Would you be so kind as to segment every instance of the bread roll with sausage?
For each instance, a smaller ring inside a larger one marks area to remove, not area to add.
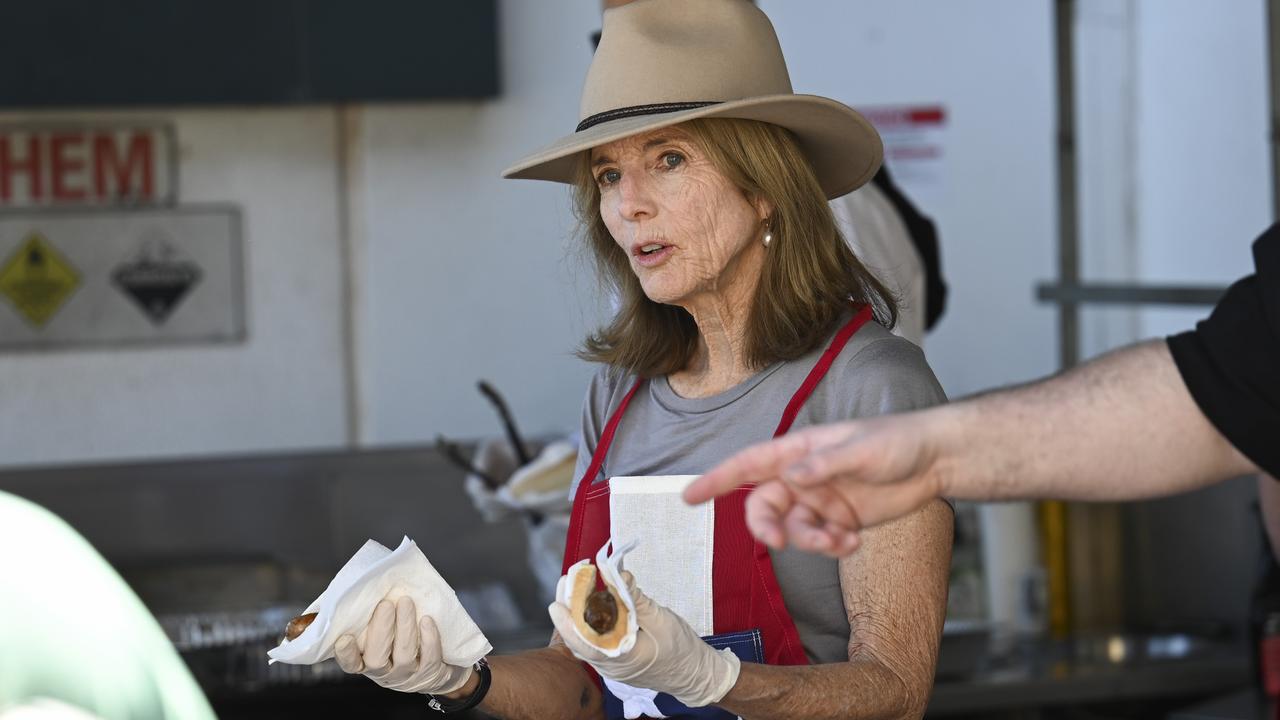
[[[577,628],[585,640],[602,649],[609,650],[617,649],[628,631],[629,609],[605,578],[605,590],[596,591],[597,570],[593,565],[583,564],[574,568],[575,572],[570,579],[569,600],[570,614]]]

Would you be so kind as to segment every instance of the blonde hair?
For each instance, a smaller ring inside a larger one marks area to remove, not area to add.
[[[759,369],[778,361],[794,360],[813,350],[833,332],[835,325],[852,304],[870,304],[877,320],[890,329],[897,322],[897,306],[889,290],[865,268],[843,239],[810,164],[790,131],[769,123],[737,119],[713,118],[692,120],[677,126],[688,133],[718,169],[750,199],[765,198],[774,206],[769,226],[777,239],[770,247],[752,303],[746,334],[747,360]],[[578,355],[585,360],[606,363],[642,377],[665,375],[685,368],[697,351],[699,331],[691,316],[681,307],[653,302],[645,294],[625,251],[617,245],[599,214],[600,190],[590,168],[589,153],[584,151],[574,188],[575,213],[604,285],[616,291],[621,306],[610,322],[587,337]]]

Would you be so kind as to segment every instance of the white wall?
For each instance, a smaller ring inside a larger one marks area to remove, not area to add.
[[[500,171],[520,157],[574,130],[582,81],[592,56],[588,35],[599,27],[598,0],[577,0],[550,5],[509,0],[500,5],[502,98],[482,103],[367,108],[360,117],[364,183],[359,203],[364,222],[355,239],[365,260],[358,272],[360,305],[361,440],[373,444],[421,442],[441,433],[461,438],[501,433],[496,415],[474,386],[479,378],[489,379],[505,394],[523,431],[532,435],[576,430],[590,368],[571,354],[598,317],[592,274],[575,251],[567,186],[542,182],[502,180]]]
[[[1272,222],[1266,45],[1266,16],[1264,0],[1140,0],[1138,109],[1140,197],[1138,211],[1140,239],[1139,277],[1148,282],[1226,284],[1253,270],[1249,244]],[[1207,308],[1181,311],[1153,310],[1142,314],[1144,335],[1158,335],[1183,330],[1207,313]]]
[[[1138,160],[1139,128],[1137,123],[1138,23],[1137,0],[1084,0],[1077,4],[1075,59],[1078,215],[1081,277],[1086,282],[1132,283],[1137,279],[1139,247],[1137,207],[1140,188]],[[1080,315],[1080,355],[1086,358],[1135,340],[1141,335],[1140,309],[1115,306],[1085,306]]]
[[[1253,269],[1248,245],[1272,221],[1264,1],[1250,0],[1226,3],[1210,0],[1090,0],[1081,3],[1077,45],[1082,263],[1086,280],[1156,284],[1226,285]],[[1208,308],[1091,306],[1083,314],[1084,354],[1091,355],[1130,342],[1185,330],[1208,313]]]
[[[926,342],[927,354],[946,391],[953,396],[1050,372],[1056,361],[1053,313],[1032,303],[1034,283],[1052,277],[1055,227],[1051,5],[1047,0],[972,0],[960,3],[943,0],[810,0],[803,3],[765,0],[759,3],[775,22],[796,91],[828,95],[854,106],[940,101],[947,108],[945,187],[938,205],[921,206],[938,224],[945,273],[951,289],[946,314]]]
[[[4,113],[0,122],[159,119],[175,122],[180,146],[181,202],[230,202],[243,210],[249,341],[240,345],[134,348],[0,353],[0,465],[8,466],[333,446],[342,442],[346,433],[343,399],[340,281],[333,153],[335,146],[333,112],[325,109],[253,111],[240,109],[219,111],[107,113]]]

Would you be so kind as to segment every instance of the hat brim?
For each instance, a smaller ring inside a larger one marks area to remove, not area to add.
[[[565,183],[574,183],[578,153],[637,134],[699,118],[721,117],[763,121],[794,131],[828,200],[849,193],[865,184],[878,170],[883,158],[883,147],[879,134],[861,114],[841,103],[821,96],[786,94],[751,98],[669,113],[630,117],[606,122],[572,134],[521,160],[503,172],[503,178],[548,180]]]

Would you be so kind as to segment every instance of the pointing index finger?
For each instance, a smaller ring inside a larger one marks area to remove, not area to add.
[[[684,500],[690,504],[698,504],[726,494],[745,484],[760,483],[780,478],[783,469],[810,453],[816,447],[838,430],[834,427],[814,427],[788,434],[768,442],[757,444],[739,452],[690,484],[683,492]]]

